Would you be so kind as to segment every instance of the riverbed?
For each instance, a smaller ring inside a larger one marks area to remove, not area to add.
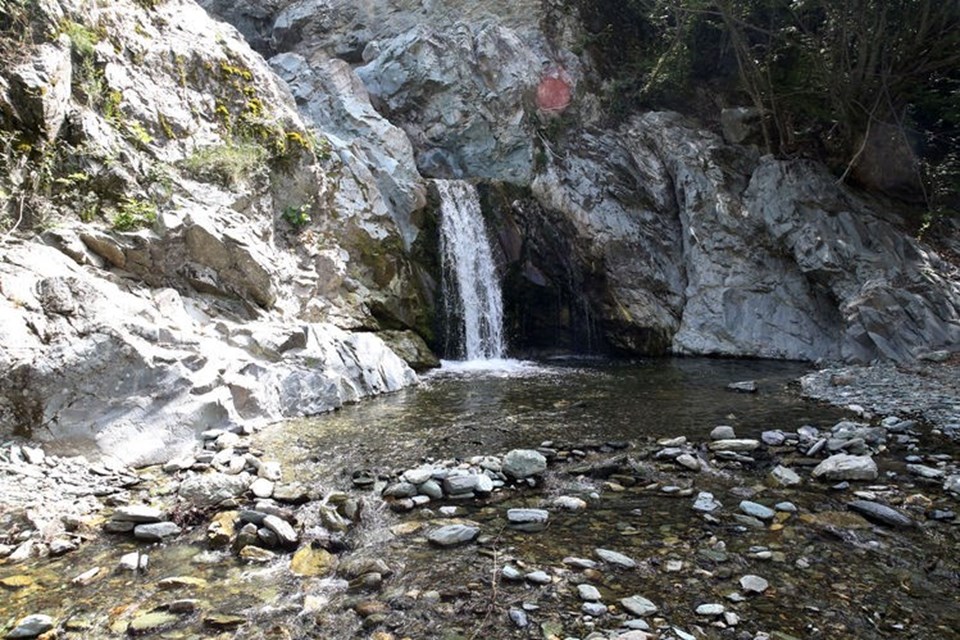
[[[334,414],[270,426],[249,439],[249,449],[281,464],[284,481],[310,488],[308,502],[285,506],[300,529],[302,547],[323,540],[339,560],[337,568],[311,576],[293,575],[288,550],[262,562],[239,559],[235,550],[209,548],[206,526],[219,510],[251,507],[256,499],[246,493],[222,507],[189,513],[176,491],[193,471],[139,470],[140,483],[101,498],[106,505],[78,530],[79,548],[59,556],[0,565],[0,629],[9,630],[25,614],[46,614],[63,637],[264,638],[616,638],[632,631],[666,638],[958,638],[960,581],[955,498],[943,488],[943,477],[957,472],[956,445],[920,424],[892,423],[868,452],[879,467],[875,481],[813,481],[810,472],[825,456],[809,454],[797,432],[827,434],[841,420],[868,422],[850,411],[802,399],[796,379],[809,369],[796,363],[691,359],[614,361],[565,359],[481,368],[450,365],[426,377],[419,387],[342,409]],[[407,470],[418,468],[468,469],[515,449],[540,451],[549,461],[545,472],[466,499],[436,500],[411,508],[379,494]],[[183,534],[153,545],[99,533],[112,505],[145,502],[180,512]],[[461,545],[440,548],[427,542],[430,533],[453,523],[477,529],[477,536]],[[903,528],[865,517],[849,506],[857,500],[890,506],[911,522]],[[521,531],[507,521],[510,509],[540,509],[548,515],[542,531]],[[317,521],[317,505],[332,502],[354,501],[359,514],[350,521]],[[742,453],[715,447],[718,424],[757,446]],[[138,551],[150,556],[145,572],[116,569],[121,555]],[[769,480],[778,464],[795,470],[802,482],[788,487]],[[635,596],[650,601],[655,609],[638,616],[624,601]],[[756,393],[731,391],[728,384],[754,381]],[[157,613],[167,613],[156,626],[131,624]],[[907,465],[940,471],[936,478],[917,476]],[[633,564],[613,563],[598,550],[614,551]],[[716,509],[697,509],[704,493],[710,493]],[[102,572],[87,583],[75,578],[97,566]]]

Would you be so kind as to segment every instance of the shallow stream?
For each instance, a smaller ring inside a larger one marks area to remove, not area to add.
[[[101,535],[66,556],[25,565],[0,565],[0,579],[25,575],[30,585],[0,589],[0,631],[24,614],[46,613],[83,638],[122,637],[136,614],[188,598],[196,612],[146,635],[165,638],[524,638],[609,636],[631,618],[615,606],[601,616],[584,616],[576,585],[586,581],[596,586],[607,606],[636,593],[654,601],[660,610],[645,619],[666,638],[753,638],[762,631],[774,638],[960,638],[960,528],[952,521],[926,520],[924,512],[957,507],[938,487],[902,473],[906,453],[956,455],[949,442],[925,437],[879,454],[880,480],[837,491],[806,479],[799,489],[770,489],[763,480],[775,460],[795,454],[762,452],[754,464],[720,463],[701,474],[651,459],[658,439],[683,435],[692,443],[706,443],[714,425],[732,425],[740,438],[756,438],[766,429],[793,431],[806,424],[826,429],[850,414],[801,399],[794,380],[807,370],[801,364],[749,361],[682,359],[626,362],[563,360],[486,370],[449,367],[426,377],[420,387],[348,407],[330,415],[269,427],[255,437],[255,446],[283,465],[284,479],[364,496],[364,519],[345,536],[352,549],[343,555],[383,560],[393,572],[373,589],[351,589],[339,577],[301,578],[289,574],[287,557],[266,566],[246,564],[228,554],[205,550],[202,525],[165,545],[144,545]],[[435,505],[395,514],[372,492],[356,490],[350,478],[360,470],[385,477],[431,459],[467,458],[548,444],[558,450],[584,450],[586,455],[552,465],[538,487],[497,492],[487,499],[455,503],[458,517],[480,524],[481,538],[475,543],[443,550],[428,545],[423,534],[443,519]],[[898,504],[922,524],[903,530],[871,525],[845,509],[855,490]],[[589,507],[576,513],[551,509],[548,528],[538,533],[521,533],[505,526],[508,507],[541,507],[558,494],[584,498]],[[744,497],[767,505],[790,500],[799,510],[757,528],[736,519],[737,505]],[[605,566],[583,572],[563,563],[568,556],[595,559],[597,547],[619,551],[638,561],[635,570]],[[119,556],[138,547],[151,556],[144,574],[114,571]],[[740,602],[731,598],[744,574],[762,575],[771,587]],[[690,508],[698,491],[712,491],[724,508],[708,518]],[[526,572],[544,570],[550,583],[509,582],[500,575],[507,564]],[[697,605],[719,602],[739,619],[735,626],[695,613]],[[157,469],[148,490],[159,497],[170,490],[171,481]],[[756,395],[728,391],[726,384],[747,379],[758,382]],[[70,580],[95,566],[103,567],[103,576],[84,586]],[[162,589],[161,579],[189,575],[206,581]]]

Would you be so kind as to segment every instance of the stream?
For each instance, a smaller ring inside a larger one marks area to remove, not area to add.
[[[960,527],[947,513],[957,505],[938,483],[906,473],[906,456],[917,456],[929,464],[956,465],[956,444],[916,429],[916,436],[889,438],[875,457],[881,471],[877,481],[843,484],[811,481],[808,469],[818,463],[787,447],[763,446],[746,460],[707,453],[712,428],[728,424],[740,439],[759,439],[765,431],[795,432],[805,425],[827,430],[853,413],[801,399],[795,380],[809,369],[797,363],[695,359],[638,360],[560,359],[537,363],[503,362],[491,369],[448,364],[415,387],[318,417],[273,425],[252,436],[251,446],[282,465],[284,480],[310,487],[315,495],[350,497],[363,507],[359,521],[336,535],[340,570],[313,577],[292,575],[288,553],[264,563],[244,562],[227,550],[210,550],[204,539],[211,512],[183,515],[184,533],[169,542],[153,544],[93,532],[76,552],[20,564],[0,564],[0,631],[8,632],[22,616],[39,612],[53,617],[63,637],[252,638],[439,638],[607,638],[646,627],[663,639],[960,638]],[[504,454],[513,449],[540,449],[551,456],[544,476],[470,500],[444,500],[397,512],[378,493],[403,471],[427,463],[452,467],[478,457]],[[868,521],[846,507],[856,497],[894,504],[917,525],[898,529]],[[143,470],[132,499],[174,504],[178,478],[155,468]],[[440,548],[427,543],[429,531],[449,522],[479,527],[479,536],[468,544]],[[513,508],[544,508],[550,515],[544,530],[527,533],[507,525],[506,513]],[[681,435],[690,451],[710,464],[696,473],[660,453]],[[804,479],[798,487],[773,486],[766,477],[777,463],[793,467]],[[144,572],[115,570],[120,555],[139,550],[150,557]],[[636,594],[652,601],[657,610],[644,616],[627,613],[620,601]],[[742,499],[777,507],[775,516],[750,518],[737,508]],[[617,551],[636,562],[630,569],[599,560],[597,548]],[[701,491],[711,493],[723,507],[708,513],[691,508]],[[131,621],[147,613],[168,615],[153,626],[131,627]],[[312,502],[296,511],[306,533],[324,528],[307,518]],[[734,393],[727,384],[755,380],[758,393]],[[558,496],[581,499],[585,508],[569,510],[556,507]],[[743,576],[759,576],[769,585],[754,592],[742,585]],[[97,566],[102,574],[83,585],[74,578]],[[599,598],[584,603],[581,585],[594,587]],[[372,489],[353,481],[362,476],[374,482]]]

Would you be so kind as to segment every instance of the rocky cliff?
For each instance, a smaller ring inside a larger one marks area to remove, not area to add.
[[[960,343],[960,276],[951,262],[907,234],[890,204],[850,191],[814,162],[771,158],[671,112],[614,117],[600,97],[606,91],[582,45],[584,37],[576,12],[561,3],[292,0],[261,2],[122,0],[107,5],[79,0],[48,0],[5,7],[0,103],[4,174],[0,187],[5,228],[0,254],[2,325],[0,431],[92,443],[140,462],[164,457],[199,430],[217,426],[247,428],[260,422],[323,411],[371,393],[399,388],[416,377],[375,334],[390,340],[412,363],[428,364],[437,289],[435,214],[429,178],[462,178],[479,182],[505,281],[511,340],[517,348],[595,350],[859,361],[908,359]]]

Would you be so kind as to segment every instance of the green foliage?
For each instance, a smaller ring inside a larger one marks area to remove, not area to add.
[[[196,179],[215,182],[225,186],[233,186],[266,169],[267,151],[262,145],[248,142],[237,142],[232,144],[204,147],[196,150],[181,163],[182,167]]]
[[[130,231],[153,225],[157,220],[157,207],[152,201],[133,198],[126,198],[118,205],[116,213],[112,221],[112,226],[114,230],[122,232]]]
[[[68,36],[70,40],[73,53],[81,59],[92,59],[95,54],[95,47],[106,35],[104,29],[93,29],[83,24],[68,20],[64,20],[60,26],[60,32]]]
[[[311,222],[311,218],[309,214],[310,208],[310,204],[304,204],[299,206],[289,206],[284,209],[283,214],[283,218],[292,226],[297,229],[301,228]]]
[[[144,147],[154,142],[154,138],[149,133],[139,122],[130,122],[126,124],[126,130],[130,139],[139,146]]]

